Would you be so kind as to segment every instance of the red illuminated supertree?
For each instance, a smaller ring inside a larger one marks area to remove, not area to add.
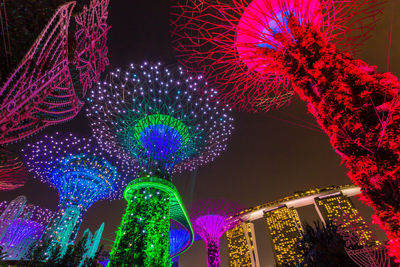
[[[235,221],[227,220],[228,218],[242,210],[242,205],[222,199],[206,199],[208,200],[199,201],[194,203],[190,211],[193,228],[196,234],[200,236],[206,244],[207,250],[207,267],[219,267],[221,263],[219,244],[219,240],[226,231],[236,226],[237,222]]]
[[[390,73],[377,73],[376,68],[356,59],[342,49],[350,51],[366,38],[368,31],[372,29],[384,1],[371,0],[357,1],[315,0],[255,0],[251,2],[235,0],[231,1],[195,1],[189,0],[175,7],[173,24],[177,50],[182,54],[182,60],[185,64],[202,71],[208,72],[210,77],[220,85],[222,99],[243,108],[255,109],[259,105],[275,103],[287,92],[287,84],[306,102],[310,113],[314,115],[319,124],[329,137],[333,148],[342,158],[349,170],[348,174],[352,181],[362,188],[362,199],[377,212],[373,218],[385,231],[389,239],[389,249],[391,254],[400,260],[400,147],[399,80]]]
[[[374,27],[377,14],[381,12],[382,1],[376,0],[359,0],[349,1],[327,0],[183,0],[173,2],[171,23],[174,47],[181,62],[192,70],[207,73],[207,78],[220,88],[220,99],[238,108],[256,111],[261,109],[268,110],[280,107],[290,102],[295,93],[291,87],[290,80],[287,75],[276,70],[274,66],[270,64],[274,59],[265,55],[264,49],[286,49],[275,37],[276,32],[292,36],[288,27],[288,19],[292,14],[301,21],[302,25],[311,24],[316,26],[327,41],[334,42],[346,51],[351,52],[368,37],[368,31]]]
[[[27,171],[19,157],[13,153],[1,147],[0,148],[0,191],[4,191],[13,190],[17,188],[21,187],[26,183],[28,174]]]
[[[76,2],[68,2],[59,7],[15,70],[0,88],[0,144],[5,144],[19,140],[35,133],[44,127],[70,120],[79,112],[83,105],[76,91],[77,87],[71,75],[71,67],[76,68],[80,75],[81,88],[83,95],[93,82],[97,82],[101,72],[108,63],[106,43],[108,28],[106,24],[108,0],[91,0],[90,7],[84,7],[83,11],[76,16],[76,31],[75,36],[77,45],[73,52],[74,56],[69,56],[69,43],[73,43],[68,37],[71,14]],[[8,37],[8,22],[3,20],[12,15],[7,13],[6,4],[3,3],[0,15],[2,22],[0,32],[7,32],[3,37]]]

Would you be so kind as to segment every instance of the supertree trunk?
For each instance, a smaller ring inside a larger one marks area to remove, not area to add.
[[[348,174],[352,181],[361,187],[364,202],[375,209],[374,221],[380,224],[389,239],[389,248],[392,255],[400,260],[400,189],[399,185],[400,171],[399,157],[400,131],[399,95],[400,85],[399,80],[390,73],[376,73],[376,67],[370,66],[360,60],[354,60],[350,55],[342,53],[324,39],[317,29],[310,25],[302,27],[295,18],[291,17],[287,23],[294,38],[288,38],[279,33],[273,36],[283,44],[284,49],[276,50],[260,48],[260,53],[267,57],[275,59],[277,69],[291,80],[293,88],[303,101],[307,103],[308,109],[329,137],[332,147],[341,156],[349,170]]]
[[[220,253],[219,244],[219,240],[208,240],[207,245],[207,266],[210,267],[220,267],[221,263]]]
[[[170,224],[169,195],[154,188],[147,188],[145,189],[138,189],[128,196],[125,196],[128,204],[120,226],[111,253],[109,266],[171,266],[169,254],[169,237],[168,233]]]

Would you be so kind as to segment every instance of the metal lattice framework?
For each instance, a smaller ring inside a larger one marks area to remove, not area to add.
[[[240,109],[247,109],[253,111],[278,108],[290,102],[294,94],[286,77],[269,66],[273,58],[260,55],[263,48],[280,48],[280,43],[273,37],[277,32],[292,36],[287,26],[287,22],[290,15],[296,16],[302,24],[313,23],[328,40],[347,51],[352,51],[368,37],[368,32],[374,27],[377,15],[381,10],[383,1],[369,0],[342,1],[338,0],[206,0],[202,1],[192,0],[179,0],[177,4],[173,4],[171,23],[175,49],[182,64],[194,70],[207,73],[207,79],[215,83],[220,91],[220,99]]]
[[[79,112],[83,105],[76,93],[69,66],[73,62],[79,70],[84,93],[91,84],[98,81],[101,72],[108,63],[106,43],[106,34],[109,29],[106,25],[108,0],[92,0],[89,8],[85,7],[82,13],[77,16],[77,30],[76,35],[78,46],[75,52],[77,58],[72,62],[68,59],[68,32],[71,14],[76,2],[69,2],[59,7],[47,25],[38,37],[15,71],[0,89],[0,144],[5,144],[19,140],[35,133],[44,127],[70,120]]]
[[[0,144],[12,142],[28,136],[49,125],[68,120],[75,116],[83,104],[75,95],[68,65],[68,27],[72,10],[75,4],[73,1],[60,7],[56,12],[35,42],[18,67],[2,87],[0,93],[1,96],[0,101]]]
[[[17,188],[21,187],[26,183],[28,174],[26,169],[23,164],[20,158],[15,154],[1,147],[0,148],[0,190],[3,191],[13,190]]]
[[[230,109],[212,102],[216,91],[210,88],[201,76],[191,78],[181,67],[174,67],[170,69],[159,64],[148,64],[142,65],[130,65],[129,68],[112,72],[108,82],[103,82],[90,92],[88,114],[94,134],[109,151],[117,151],[121,158],[136,158],[144,169],[151,174],[156,172],[167,173],[188,169],[192,170],[199,166],[211,161],[222,153],[226,148],[228,139],[233,129]]]
[[[221,262],[220,256],[219,241],[222,235],[227,231],[237,225],[238,221],[236,220],[227,220],[233,215],[244,209],[243,206],[237,203],[228,201],[223,199],[208,199],[200,201],[194,202],[190,211],[194,232],[201,237],[206,244],[207,248],[207,266],[212,267],[219,267]]]
[[[75,38],[77,42],[77,46],[75,50],[76,63],[75,64],[80,74],[80,80],[82,87],[82,92],[85,96],[87,90],[92,87],[93,83],[99,80],[101,74],[109,64],[107,43],[107,34],[110,28],[107,24],[109,0],[104,0],[100,1],[91,1],[89,8],[85,7],[81,14],[77,15],[75,18],[77,24],[77,28],[75,34]]]

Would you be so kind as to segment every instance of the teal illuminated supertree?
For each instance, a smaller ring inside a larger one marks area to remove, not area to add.
[[[108,81],[101,83],[90,92],[88,114],[94,134],[107,150],[116,152],[121,159],[130,158],[136,159],[142,168],[143,173],[140,178],[131,181],[125,189],[124,196],[128,204],[116,237],[110,256],[110,266],[170,266],[170,260],[168,232],[170,227],[170,218],[181,224],[190,234],[186,244],[170,257],[175,257],[187,249],[193,243],[193,231],[186,211],[178,192],[171,179],[171,173],[187,169],[191,170],[216,158],[226,147],[227,140],[232,130],[232,119],[230,109],[212,101],[216,92],[208,86],[201,76],[191,77],[179,67],[166,68],[158,64],[144,64],[142,65],[131,65],[123,70],[117,70],[111,73]]]
[[[49,244],[46,252],[46,256],[50,256],[52,249],[59,245],[61,246],[61,254],[65,253],[69,243],[74,241],[80,226],[84,214],[89,207],[97,201],[107,199],[113,199],[118,197],[122,194],[120,189],[125,187],[124,177],[134,175],[133,163],[129,165],[119,160],[119,167],[118,171],[109,161],[113,156],[100,150],[97,144],[93,139],[81,137],[73,134],[65,135],[57,133],[50,136],[46,135],[32,144],[27,144],[23,151],[26,164],[35,177],[55,188],[58,190],[60,200],[57,213],[53,220],[48,225],[41,239],[44,243]]]

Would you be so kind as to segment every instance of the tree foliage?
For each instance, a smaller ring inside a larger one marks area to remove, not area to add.
[[[330,266],[334,267],[338,266],[349,267],[358,266],[350,259],[345,250],[345,242],[342,237],[342,236],[337,233],[337,227],[331,223],[323,225],[319,222],[314,222],[314,227],[308,224],[306,224],[302,233],[302,238],[299,245],[304,252],[304,259],[300,266],[324,266],[328,267]]]

